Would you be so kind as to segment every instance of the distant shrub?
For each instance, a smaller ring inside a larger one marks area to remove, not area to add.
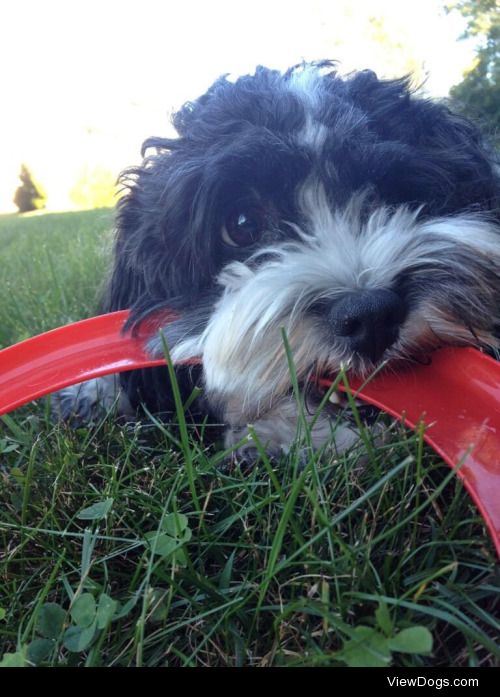
[[[19,213],[23,213],[42,209],[46,207],[47,195],[40,183],[35,180],[28,167],[22,163],[19,177],[21,181],[21,186],[16,190],[13,201],[19,210]]]
[[[78,180],[71,190],[69,195],[71,200],[78,208],[85,209],[91,209],[105,207],[111,207],[115,205],[117,196],[116,179],[116,175],[104,168],[98,167],[91,169],[85,167],[80,173]]]

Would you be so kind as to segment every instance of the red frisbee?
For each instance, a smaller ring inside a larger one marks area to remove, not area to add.
[[[357,397],[378,407],[412,427],[423,421],[426,426],[423,439],[457,472],[481,512],[500,557],[500,363],[471,348],[447,348],[434,352],[430,366],[413,366],[404,372],[379,374],[365,385],[354,379],[350,381]],[[55,329],[0,351],[0,415],[66,386],[108,374],[164,364],[164,359],[151,359],[144,351],[145,340],[158,326],[158,321],[144,324],[137,336],[121,332],[129,312],[123,311],[100,316]],[[163,315],[162,325],[174,316]]]

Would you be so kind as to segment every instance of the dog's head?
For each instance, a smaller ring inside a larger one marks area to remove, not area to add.
[[[440,104],[412,96],[407,80],[381,81],[369,70],[341,79],[329,63],[298,66],[284,74],[262,68],[236,81],[221,77],[201,98],[184,106],[173,119],[179,138],[147,140],[144,147],[150,153],[141,167],[127,173],[124,180],[130,188],[119,206],[115,266],[109,289],[108,309],[131,307],[134,323],[165,305],[180,310],[181,318],[164,331],[175,359],[201,354],[208,389],[218,395],[239,395],[250,413],[261,403],[290,386],[282,330],[286,332],[299,379],[314,370],[331,371],[343,363],[362,374],[384,360],[407,359],[444,343],[496,346],[500,323],[500,243],[498,222],[499,184],[492,159],[483,146],[475,126]],[[153,341],[150,348],[161,351],[160,342]]]

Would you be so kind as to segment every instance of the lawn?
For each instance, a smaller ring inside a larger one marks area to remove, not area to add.
[[[210,445],[206,424],[191,424],[180,404],[173,424],[161,423],[152,415],[133,425],[117,424],[111,415],[89,428],[72,429],[51,423],[47,402],[39,402],[0,419],[0,656],[4,665],[99,666],[491,666],[499,663],[498,581],[494,550],[476,509],[454,474],[423,444],[422,431],[411,432],[381,416],[387,432],[383,442],[374,444],[368,431],[359,446],[341,456],[317,452],[303,468],[297,448],[278,464],[265,458],[251,472],[222,466],[226,454]],[[0,346],[4,346],[29,335],[94,314],[110,248],[112,217],[109,210],[0,218],[1,267]]]

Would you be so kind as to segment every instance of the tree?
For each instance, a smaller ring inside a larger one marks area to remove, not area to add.
[[[471,67],[466,73],[462,82],[450,89],[450,95],[457,103],[464,114],[473,117],[480,117],[496,142],[500,145],[500,13],[498,9],[497,0],[457,0],[447,5],[447,11],[459,11],[467,20],[467,28],[462,38],[476,37],[480,42],[476,54],[476,59]]]
[[[84,167],[80,172],[79,177],[77,181],[70,192],[70,198],[75,205],[79,208],[88,209],[114,206],[117,200],[116,175],[104,168],[98,167],[91,169]]]
[[[39,183],[35,181],[32,174],[26,165],[22,163],[19,177],[21,181],[21,186],[16,190],[13,201],[18,208],[20,213],[28,212],[45,208],[47,197],[46,193]]]

